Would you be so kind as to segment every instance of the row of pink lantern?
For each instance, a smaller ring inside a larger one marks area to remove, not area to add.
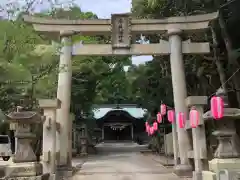
[[[224,113],[224,103],[222,98],[217,96],[215,96],[211,98],[211,113],[213,117],[213,118],[217,120],[222,118]],[[161,112],[157,114],[157,119],[158,123],[161,123],[162,121],[162,116],[163,116],[167,114],[167,118],[170,123],[173,123],[175,119],[175,111],[173,110],[168,110],[167,112],[167,107],[165,104],[161,104],[160,108]],[[190,111],[189,115],[190,123],[190,124],[192,128],[196,128],[199,124],[200,116],[199,112],[193,107]],[[181,112],[177,113],[177,119],[179,127],[179,128],[183,128],[185,127],[186,117],[185,113]]]
[[[152,126],[150,126],[148,122],[145,123],[146,131],[148,134],[149,135],[153,135],[158,129],[158,122],[159,124],[162,123],[162,114],[166,114],[166,105],[162,104],[161,107],[161,114],[160,111],[157,115],[157,121],[154,122]],[[165,111],[164,113],[162,112]]]
[[[153,135],[158,129],[158,123],[156,122],[155,121],[151,127],[148,122],[145,123],[146,131],[148,134],[149,135]]]

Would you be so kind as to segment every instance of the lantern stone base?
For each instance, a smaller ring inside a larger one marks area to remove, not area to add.
[[[9,177],[17,177],[34,176],[41,176],[42,174],[42,164],[37,162],[28,162],[26,163],[18,163],[12,164],[7,166],[5,170],[5,175]]]
[[[49,173],[43,174],[42,173],[42,164],[41,164],[37,162],[29,162],[25,163],[19,163],[13,164],[6,166],[5,171],[6,180],[27,180],[49,180]]]
[[[9,177],[5,179],[7,180],[49,180],[49,174],[45,174],[43,175],[35,176],[31,176],[17,177]]]
[[[209,162],[209,170],[213,172],[218,172],[218,171],[223,169],[230,170],[240,170],[240,158],[223,159],[218,159],[216,158],[210,161]]]
[[[217,175],[215,174],[221,170],[239,171],[240,171],[240,159],[238,158],[224,159],[220,159],[216,158],[210,161],[209,162],[209,170],[211,171],[204,171],[202,172],[202,176],[203,180],[216,180]]]
[[[191,165],[188,165],[180,164],[174,167],[174,173],[179,176],[182,177],[192,177],[192,169]]]

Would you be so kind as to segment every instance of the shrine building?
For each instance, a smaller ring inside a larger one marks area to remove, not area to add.
[[[144,139],[146,139],[145,127],[145,123],[147,116],[147,110],[139,107],[136,106],[138,105],[130,104],[120,104],[118,105],[111,104],[107,105],[100,105],[96,107],[93,111],[97,126],[101,129],[101,138],[103,142],[112,141],[144,141]]]

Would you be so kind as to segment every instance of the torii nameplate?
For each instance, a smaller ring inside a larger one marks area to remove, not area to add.
[[[111,19],[112,27],[112,48],[130,48],[131,44],[131,19],[130,14],[113,14]]]

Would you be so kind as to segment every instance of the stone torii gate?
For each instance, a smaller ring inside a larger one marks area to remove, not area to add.
[[[162,19],[132,19],[130,14],[114,14],[111,19],[83,20],[66,20],[41,18],[30,16],[24,16],[25,21],[32,24],[36,31],[47,34],[50,38],[59,37],[63,45],[60,57],[57,98],[61,101],[61,108],[57,110],[57,121],[60,125],[60,130],[57,134],[56,150],[60,155],[59,165],[67,167],[71,165],[69,159],[70,148],[67,143],[69,136],[68,127],[71,126],[69,111],[70,107],[71,83],[72,72],[71,67],[71,57],[81,55],[111,56],[120,55],[170,55],[171,68],[174,99],[176,113],[181,112],[187,112],[185,101],[187,97],[183,58],[183,54],[205,54],[210,52],[209,42],[200,42],[196,43],[189,40],[182,41],[181,35],[186,35],[197,32],[203,32],[208,28],[209,22],[217,17],[217,13],[210,14],[179,17],[173,17]],[[175,160],[177,160],[179,149],[180,164],[174,168],[179,172],[191,170],[188,158],[187,153],[191,148],[186,129],[174,128],[173,131],[174,136],[173,140],[174,144]],[[112,36],[111,44],[84,44],[73,52],[72,48],[71,35],[76,34],[90,36],[99,35]],[[168,41],[162,40],[154,44],[136,44],[131,42],[135,36],[142,34],[164,34],[168,36]]]

